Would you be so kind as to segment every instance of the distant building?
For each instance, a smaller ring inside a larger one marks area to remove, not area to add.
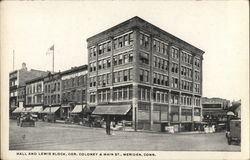
[[[62,107],[61,111],[63,117],[69,117],[71,112],[73,111],[75,115],[76,114],[81,113],[83,108],[86,107],[87,88],[87,73],[88,69],[87,65],[83,65],[83,66],[76,67],[72,67],[71,69],[61,72],[62,88]]]
[[[59,73],[55,73],[53,74],[49,73],[44,79],[44,109],[43,113],[47,113],[55,115],[53,116],[53,120],[62,118],[62,115],[59,108],[61,108],[61,78],[60,71]]]
[[[46,74],[46,75],[39,77],[36,78],[28,81],[26,81],[26,88],[25,86],[26,96],[25,107],[28,108],[32,108],[32,112],[37,113],[43,110],[44,98],[44,77],[46,77],[49,73]]]
[[[202,108],[201,104],[202,90],[202,69],[203,51],[155,26],[138,17],[135,17],[126,21],[87,39],[88,47],[88,75],[89,79],[88,84],[88,102],[90,106],[94,111],[93,114],[102,115],[110,115],[117,120],[122,120],[131,121],[134,129],[156,130],[157,131],[163,130],[165,126],[172,125],[176,126],[180,130],[192,130],[196,124],[201,123]]]
[[[230,105],[230,101],[225,99],[219,98],[211,98],[203,97],[202,100],[203,115],[203,119],[205,122],[218,123],[225,123],[227,119],[227,113]]]
[[[45,71],[35,70],[34,69],[28,70],[25,63],[23,63],[21,69],[13,71],[9,73],[9,86],[10,101],[9,99],[10,107],[10,112],[14,110],[17,107],[23,107],[25,103],[25,82],[34,78],[36,78],[42,76],[47,73]]]

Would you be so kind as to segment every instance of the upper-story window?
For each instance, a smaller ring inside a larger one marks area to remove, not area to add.
[[[195,66],[200,67],[200,59],[199,58],[195,58],[194,61]]]
[[[122,53],[113,57],[113,62],[114,66],[119,65],[121,65],[132,62],[133,60],[133,53],[129,52],[124,52],[126,53]]]
[[[179,56],[178,49],[172,47],[171,52],[171,54],[172,58],[177,59],[179,59]]]
[[[148,82],[149,80],[149,71],[141,69],[140,70],[139,78],[141,82]]]
[[[132,45],[134,40],[133,39],[133,33],[129,33],[125,34],[116,38],[114,38],[114,49],[121,48],[125,46],[127,46]]]
[[[140,62],[145,64],[149,64],[149,54],[142,52],[140,52]]]
[[[191,64],[192,64],[192,55],[187,53],[183,51],[181,53],[181,60],[186,63]]]
[[[97,56],[96,55],[97,49],[96,47],[91,47],[89,51],[90,53],[90,58],[93,57]]]
[[[153,50],[162,54],[167,55],[167,51],[168,45],[165,43],[161,41],[154,39],[153,42]]]
[[[140,45],[144,47],[145,48],[149,48],[149,36],[146,35],[142,33],[140,33]]]

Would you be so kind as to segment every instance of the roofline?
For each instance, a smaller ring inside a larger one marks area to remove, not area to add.
[[[88,68],[88,65],[86,64],[84,65],[83,65],[71,68],[71,69],[66,70],[62,72],[61,71],[61,75],[66,75],[70,73],[75,72],[82,70],[86,70],[87,72]]]
[[[92,39],[96,38],[102,34],[103,34],[111,32],[111,31],[121,27],[122,26],[127,24],[131,21],[132,21],[136,19],[146,23],[157,29],[162,32],[168,37],[172,40],[175,41],[181,41],[186,45],[188,45],[196,50],[197,50],[202,54],[203,54],[206,52],[202,50],[181,39],[171,34],[160,28],[145,20],[137,16],[134,17],[130,18],[130,19],[118,24],[119,25],[116,25],[106,30],[92,36],[88,38],[87,37],[87,42],[92,40]],[[134,26],[138,26],[138,24],[136,23],[134,23]]]

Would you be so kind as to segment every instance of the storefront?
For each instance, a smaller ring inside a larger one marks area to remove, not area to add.
[[[125,127],[126,123],[131,125],[132,124],[127,122],[131,122],[131,116],[132,118],[131,109],[132,108],[130,104],[126,105],[117,105],[113,104],[111,105],[100,105],[96,106],[96,107],[92,113],[92,115],[98,115],[102,116],[105,120],[106,124],[109,124],[110,122],[114,122],[114,124],[122,124],[123,127]]]
[[[42,111],[40,112],[42,115],[44,121],[53,122],[55,122],[57,118],[58,118],[60,114],[59,109],[61,107],[57,106],[53,106],[55,107],[47,107]]]

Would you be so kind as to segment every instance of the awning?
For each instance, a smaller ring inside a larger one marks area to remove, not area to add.
[[[51,107],[51,113],[55,113],[59,108],[60,107]]]
[[[37,106],[33,108],[30,112],[37,113],[41,112],[43,110],[42,106]]]
[[[42,112],[39,113],[54,113],[60,108],[58,107],[49,107],[45,108]]]
[[[41,113],[49,113],[50,111],[50,107],[45,108],[43,111],[39,112]]]
[[[15,109],[12,113],[21,113],[23,109],[24,108],[19,108],[19,107]]]
[[[22,112],[30,112],[32,109],[32,107],[27,107],[23,108]]]
[[[91,113],[93,114],[100,115],[126,115],[129,111],[131,109],[131,105],[105,105],[101,106],[96,106],[95,110]]]
[[[72,111],[70,112],[73,113],[78,113],[82,112],[83,108],[85,108],[86,105],[81,106],[83,105],[76,105]]]

